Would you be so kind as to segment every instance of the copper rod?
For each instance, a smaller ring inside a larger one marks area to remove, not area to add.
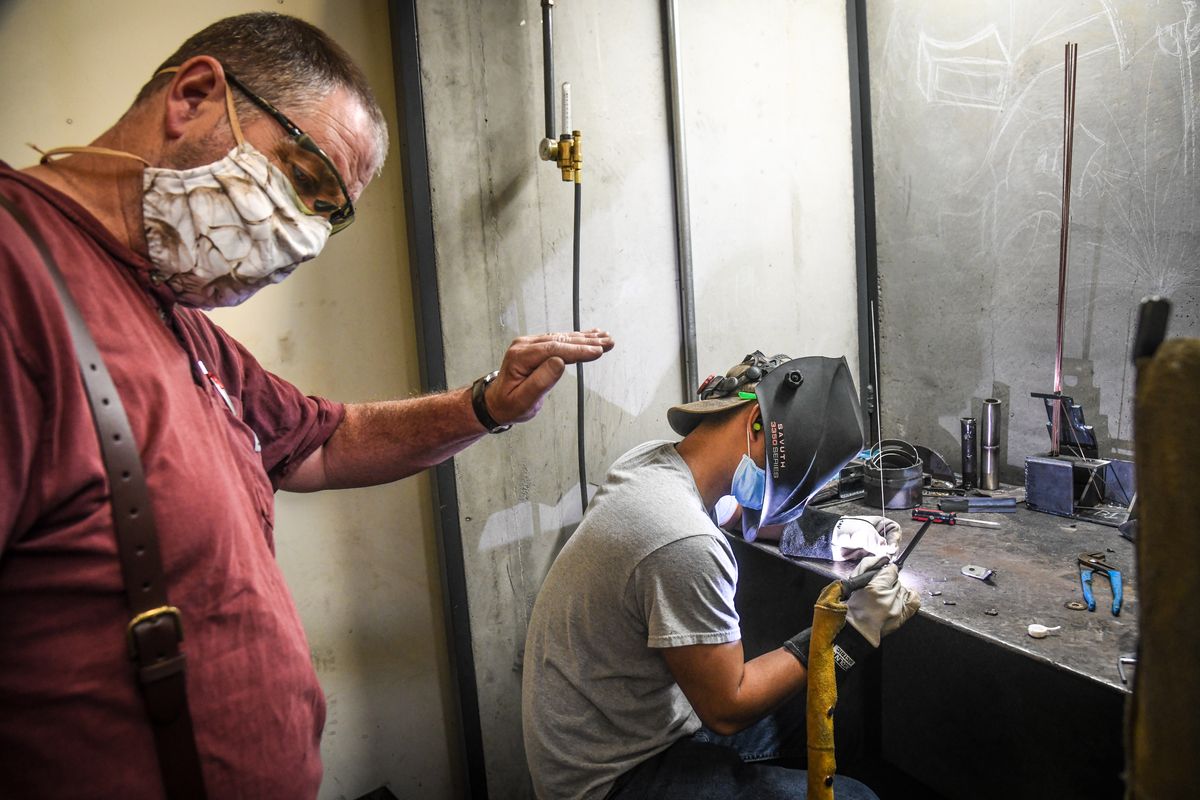
[[[1077,43],[1067,43],[1065,47],[1064,70],[1063,178],[1057,313],[1057,330],[1054,375],[1054,394],[1061,394],[1063,389],[1063,350],[1065,327],[1065,303],[1067,278],[1072,159],[1076,84]],[[1057,456],[1060,452],[1060,437],[1062,409],[1061,400],[1056,399],[1053,404],[1053,411],[1051,423],[1051,454]]]

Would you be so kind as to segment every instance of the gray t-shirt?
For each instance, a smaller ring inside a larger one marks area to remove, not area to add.
[[[618,776],[699,728],[700,722],[657,649],[697,644],[717,644],[740,640],[739,619],[733,603],[738,571],[729,543],[708,516],[690,470],[670,442],[650,442],[629,451],[614,463],[579,527],[557,557],[535,602],[528,630],[524,662],[522,710],[525,748],[535,790],[539,798],[603,798]]]

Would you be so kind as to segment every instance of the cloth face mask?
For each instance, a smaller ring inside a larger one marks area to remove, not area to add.
[[[210,164],[183,170],[154,167],[138,155],[101,147],[60,147],[43,153],[42,164],[59,154],[86,153],[135,159],[143,164],[143,225],[150,260],[156,267],[150,278],[171,288],[180,304],[206,309],[239,305],[265,285],[282,281],[300,264],[319,255],[333,230],[328,219],[308,211],[285,174],[243,137],[230,89],[226,84],[226,106],[236,145],[224,158]]]
[[[289,180],[260,152],[244,140],[219,162],[183,171],[148,166],[143,172],[143,222],[150,260],[157,268],[151,279],[168,284],[181,304],[203,308],[239,305],[265,285],[284,280],[298,265],[319,255],[331,232],[331,224],[323,217],[306,213]]]

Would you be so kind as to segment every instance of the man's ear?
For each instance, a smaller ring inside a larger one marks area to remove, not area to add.
[[[760,406],[756,403],[754,403],[752,409],[750,416],[751,429],[756,434],[763,430],[761,411]]]
[[[217,119],[223,119],[227,116],[226,105],[226,81],[221,63],[211,56],[196,56],[185,61],[172,76],[166,90],[164,126],[164,135],[169,140],[176,140],[188,135],[206,134]]]

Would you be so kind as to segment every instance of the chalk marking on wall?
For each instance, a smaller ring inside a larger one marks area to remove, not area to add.
[[[1140,65],[1130,79],[1144,80],[1144,106],[1133,103],[1096,112],[1076,146],[1077,196],[1087,196],[1102,215],[1094,221],[1073,221],[1073,229],[1079,229],[1078,256],[1107,266],[1094,276],[1087,308],[1113,303],[1113,298],[1152,290],[1166,294],[1194,292],[1200,283],[1194,260],[1200,233],[1185,211],[1198,208],[1195,174],[1200,165],[1200,103],[1196,85],[1200,54],[1200,17],[1197,0],[1180,0],[1182,20],[1152,28],[1136,43],[1114,0],[1098,0],[1103,9],[1066,22],[1064,11],[1049,4],[1023,4],[1047,17],[1032,37],[1020,42],[984,18],[977,34],[961,40],[935,38],[921,28],[922,21],[893,8],[882,49],[884,69],[897,78],[915,68],[912,85],[927,105],[998,110],[978,170],[946,195],[936,212],[937,231],[942,238],[965,237],[978,230],[980,250],[960,257],[1005,262],[1006,281],[995,285],[998,292],[1011,292],[1043,263],[1051,228],[1058,228],[1057,195],[1039,188],[1046,180],[1029,181],[1031,172],[1047,176],[1061,175],[1062,151],[1055,143],[1062,114],[1049,87],[1061,82],[1061,63],[1045,55],[1051,42],[1071,34],[1081,40],[1081,58],[1097,63],[1096,74],[1124,80],[1125,71]],[[921,125],[920,120],[882,96],[877,126],[880,141],[897,125]],[[1127,429],[1130,409],[1122,393],[1118,413],[1108,415],[1119,432]],[[885,162],[884,167],[900,186],[909,176],[902,164]],[[913,33],[917,34],[915,65],[907,65],[898,52],[912,53]],[[1178,88],[1162,81],[1178,69]],[[1170,59],[1166,73],[1155,64],[1155,57]],[[1170,111],[1178,91],[1180,122]],[[1181,138],[1177,155],[1171,151],[1177,130]],[[1034,72],[1027,68],[1044,60],[1047,67]],[[1171,15],[1164,2],[1155,16]],[[1014,190],[1026,195],[1023,202],[1014,201]]]
[[[1182,0],[1185,15],[1183,20],[1169,25],[1159,27],[1156,33],[1159,49],[1164,55],[1178,58],[1181,84],[1183,89],[1181,93],[1182,115],[1184,126],[1183,170],[1185,174],[1194,169],[1197,157],[1197,110],[1195,86],[1194,62],[1200,50],[1200,20],[1195,15],[1197,3],[1193,0]]]
[[[991,24],[974,35],[964,40],[948,41],[934,38],[921,31],[917,43],[917,85],[925,99],[930,103],[997,110],[1001,108],[1008,93],[1011,71],[1011,59],[995,25]],[[999,58],[990,55],[995,51],[999,51]]]

